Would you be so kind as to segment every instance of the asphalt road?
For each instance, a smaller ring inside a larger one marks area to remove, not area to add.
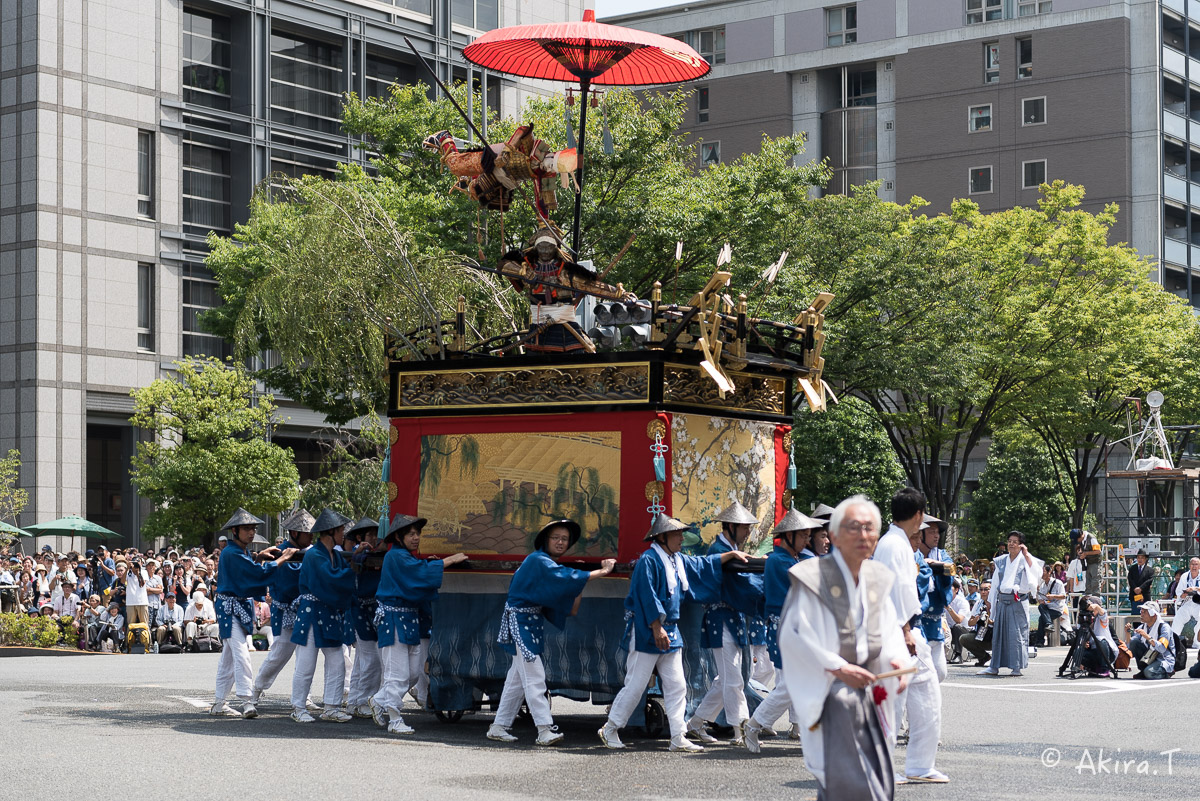
[[[533,747],[534,729],[517,727],[521,743],[509,747],[484,739],[491,714],[468,715],[456,724],[440,723],[431,713],[407,711],[404,718],[418,730],[414,737],[388,737],[369,720],[301,726],[287,718],[291,672],[286,669],[252,721],[206,717],[217,655],[175,655],[0,658],[0,732],[5,764],[0,799],[39,799],[84,793],[89,798],[144,797],[148,786],[163,789],[162,797],[201,799],[451,799],[458,801],[517,799],[812,799],[817,791],[795,745],[782,738],[766,742],[761,756],[724,744],[697,755],[669,754],[665,740],[624,739],[633,746],[623,753],[600,748],[595,732],[602,721],[600,708],[555,698],[556,721],[567,735],[563,746],[549,749]],[[937,765],[953,779],[949,786],[899,786],[897,799],[1069,800],[1103,798],[1194,798],[1200,777],[1200,741],[1194,721],[1200,718],[1200,682],[1182,677],[1160,682],[1054,679],[1063,650],[1044,649],[1023,679],[977,677],[973,668],[953,667],[943,687],[943,741]],[[265,656],[255,653],[255,668]]]

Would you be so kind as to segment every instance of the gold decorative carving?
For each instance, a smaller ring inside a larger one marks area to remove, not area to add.
[[[654,500],[655,497],[661,502],[664,498],[665,487],[664,482],[654,481],[646,483],[645,490],[646,500]]]
[[[660,436],[665,437],[667,432],[665,423],[660,419],[656,418],[647,425],[647,436],[652,440]]]
[[[475,407],[498,408],[544,404],[568,404],[581,405],[647,402],[649,398],[649,369],[647,364],[612,364],[614,365],[512,369],[447,370],[399,374],[397,408]]]
[[[395,501],[398,496],[398,487],[396,483],[389,481],[387,484],[387,491],[389,504]]]
[[[395,425],[389,425],[389,445],[395,445],[398,440],[398,430]]]
[[[791,450],[792,444],[792,432],[789,430],[784,434],[782,443],[784,452],[787,452]]]
[[[741,373],[731,373],[735,389],[722,397],[715,383],[698,369],[668,365],[664,373],[664,401],[668,403],[679,403],[728,409],[736,409],[782,415],[785,411],[786,380],[779,378],[764,377]]]

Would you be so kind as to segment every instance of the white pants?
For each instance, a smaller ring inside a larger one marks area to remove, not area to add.
[[[194,621],[188,621],[185,626],[186,637],[189,641],[193,640],[198,636],[203,636],[216,639],[219,635],[219,625],[215,623],[207,624],[198,624]]]
[[[906,753],[905,776],[925,776],[937,769],[935,765],[941,726],[941,691],[929,643],[925,639],[919,628],[913,628],[912,632],[917,645],[918,671],[913,677],[904,695],[903,701],[907,709],[909,729],[909,739]]]
[[[1197,641],[1200,641],[1200,605],[1189,599],[1188,601],[1178,606],[1172,624],[1172,630],[1174,634],[1181,636],[1185,627],[1189,621],[1197,621],[1198,624],[1195,633]]]
[[[293,709],[301,710],[305,708],[315,673],[318,653],[323,654],[324,684],[323,700],[326,708],[336,708],[340,706],[344,688],[345,668],[341,647],[317,648],[314,641],[314,634],[310,629],[306,645],[297,647],[291,697]]]
[[[766,645],[751,645],[750,649],[753,662],[753,668],[751,674],[753,680],[765,685],[769,683],[772,677],[776,672],[770,658],[768,649]]]
[[[292,628],[281,629],[281,635],[274,638],[267,655],[254,681],[254,689],[259,692],[264,692],[270,688],[282,669],[292,657],[298,646],[291,642]]]
[[[742,647],[737,644],[726,626],[723,631],[723,648],[711,649],[718,666],[718,673],[708,691],[693,714],[693,720],[714,721],[723,708],[725,712],[727,725],[736,726],[748,717],[748,710],[741,668],[742,662]]]
[[[948,674],[948,669],[945,644],[946,645],[945,641],[932,641],[928,643],[931,651],[931,660],[938,683],[944,681]]]
[[[753,720],[764,728],[773,728],[774,723],[786,712],[791,716],[791,699],[785,684],[784,671],[775,671],[776,681],[774,687],[763,701],[758,706],[753,716]]]
[[[617,729],[623,728],[631,717],[647,688],[653,672],[657,670],[663,695],[664,706],[672,738],[682,737],[685,731],[686,693],[686,682],[682,665],[682,651],[677,649],[664,654],[654,654],[630,650],[626,663],[626,673],[623,687],[612,703],[608,720]]]
[[[215,700],[219,704],[227,699],[232,688],[239,699],[248,700],[251,696],[252,670],[248,635],[236,619],[232,624],[231,636],[224,640],[218,663],[216,679]]]
[[[425,669],[430,642],[429,638],[420,639],[418,664],[419,668],[417,680],[415,684],[415,692],[418,705],[423,709],[427,708],[428,704],[429,686],[429,676]]]
[[[359,640],[355,647],[355,656],[352,676],[349,684],[348,705],[355,706],[366,704],[369,698],[379,690],[382,676],[380,650],[375,641]]]
[[[494,720],[495,724],[507,728],[512,726],[524,699],[537,726],[548,726],[553,724],[546,687],[545,670],[542,658],[538,656],[531,662],[527,662],[518,650],[508,672]]]
[[[419,675],[423,673],[423,665],[420,646],[412,646],[396,642],[389,646],[377,648],[381,663],[382,680],[379,690],[374,697],[376,705],[384,709],[400,710],[405,694],[416,684]]]

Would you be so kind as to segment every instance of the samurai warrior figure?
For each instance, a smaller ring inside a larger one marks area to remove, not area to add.
[[[595,270],[573,262],[551,228],[540,228],[522,250],[508,252],[501,260],[501,267],[515,288],[528,296],[531,306],[531,330],[536,332],[525,346],[529,352],[564,352],[588,349],[590,344],[577,320],[576,305],[583,295],[565,288],[571,286],[585,286],[598,283]],[[539,283],[539,278],[558,286]],[[515,277],[516,272],[525,277]]]

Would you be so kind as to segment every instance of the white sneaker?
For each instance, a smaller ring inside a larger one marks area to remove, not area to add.
[[[495,741],[509,743],[515,742],[519,739],[510,733],[508,729],[497,724],[492,724],[489,728],[486,734],[487,738]]]
[[[376,703],[373,696],[367,701],[373,721],[381,728],[386,728],[388,721],[386,713]]]
[[[248,701],[243,704],[241,715],[243,719],[252,719],[258,716],[256,706],[252,701]]]
[[[798,741],[801,739],[801,734],[799,724],[795,723],[792,723],[789,730],[788,736],[789,740]]]
[[[227,703],[222,701],[212,704],[209,710],[209,714],[213,716],[222,716],[237,717],[241,715]]]
[[[599,737],[604,746],[611,749],[621,749],[625,748],[625,744],[620,740],[618,729],[611,725],[611,723],[606,722],[605,725],[598,730]]]
[[[387,727],[387,732],[392,734],[407,735],[415,733],[415,729],[407,725],[399,715],[391,719]]]
[[[255,686],[252,690],[252,694],[250,700],[251,703],[256,705],[260,702],[261,698],[265,691],[262,689]]]
[[[294,709],[290,716],[295,722],[305,724],[315,722],[315,718],[305,709]]]
[[[695,753],[702,752],[706,750],[701,746],[691,742],[683,736],[676,738],[671,738],[669,749],[672,752]]]
[[[759,741],[760,733],[765,730],[753,719],[749,719],[742,725],[742,743],[750,753],[761,753],[761,745]]]
[[[551,726],[540,726],[538,735],[534,744],[541,746],[550,746],[555,745],[560,742],[565,738],[565,734],[558,731],[557,726],[549,725]]]
[[[320,716],[320,720],[325,721],[342,723],[349,722],[352,718],[351,716],[340,709],[335,707],[332,707],[325,710]]]
[[[324,708],[323,704],[316,701],[310,696],[306,701],[306,709],[311,712],[321,712]]]
[[[686,726],[685,736],[705,744],[713,744],[718,742],[717,738],[708,733],[705,727],[707,722],[701,720],[697,721],[694,717]]]
[[[348,713],[357,718],[373,718],[373,709],[367,704],[360,704],[348,708]]]

